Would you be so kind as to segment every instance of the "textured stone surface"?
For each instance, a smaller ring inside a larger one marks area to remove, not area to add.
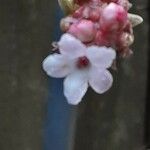
[[[41,63],[44,58],[48,53],[52,39],[52,33],[55,25],[53,22],[56,11],[55,8],[58,2],[54,0],[12,0],[0,0],[0,150],[42,150],[42,134],[43,120],[45,112],[45,101],[47,94],[47,82],[45,81],[44,74],[41,67]]]

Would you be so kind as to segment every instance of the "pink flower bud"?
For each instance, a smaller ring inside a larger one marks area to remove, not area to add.
[[[96,8],[90,11],[89,19],[94,22],[95,22],[99,21],[100,17],[100,9],[96,9]]]
[[[70,27],[70,25],[77,22],[77,20],[70,16],[67,17],[62,19],[61,19],[60,23],[60,27],[63,32],[67,32],[67,31]]]
[[[107,4],[109,5],[105,7],[102,12],[100,22],[101,28],[104,30],[110,30],[110,31],[114,30],[114,31],[122,29],[126,24],[128,19],[127,16],[127,12],[123,7],[118,5],[114,3],[109,3],[111,4]]]
[[[67,23],[65,19],[61,19],[60,23],[60,27],[63,32],[65,32],[69,29],[70,25],[70,23],[68,21]]]
[[[134,41],[134,35],[132,34],[126,33],[128,32],[124,32],[118,37],[118,41],[117,42],[119,43],[119,47],[129,47]]]
[[[121,6],[125,8],[123,9],[129,10],[131,8],[132,4],[131,3],[130,4],[128,0],[118,0],[117,4],[121,5]]]
[[[92,41],[95,35],[95,31],[96,33],[95,29],[94,24],[92,21],[86,20],[82,20],[78,22],[79,23],[73,24],[71,25],[69,31],[67,32],[73,35],[83,42],[88,42]]]
[[[82,17],[82,15],[84,8],[82,5],[80,8],[75,11],[72,15],[73,17],[78,18]]]
[[[111,46],[109,38],[109,35],[108,34],[101,31],[99,31],[96,33],[95,40],[96,45],[103,46]]]
[[[87,7],[84,8],[82,15],[83,18],[88,19],[90,14],[91,9],[87,6]]]

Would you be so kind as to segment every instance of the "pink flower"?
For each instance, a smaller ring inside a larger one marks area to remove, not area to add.
[[[87,47],[79,40],[71,35],[67,33],[63,35],[58,43],[60,54],[53,54],[48,56],[43,62],[43,68],[49,76],[59,78],[67,77],[64,80],[64,94],[67,99],[68,103],[75,105],[79,103],[82,99],[82,98],[85,94],[88,88],[88,86],[91,86],[95,92],[101,94],[105,92],[112,86],[113,78],[109,71],[107,69],[112,66],[113,61],[116,57],[116,53],[114,49],[111,48],[94,46]]]
[[[107,5],[102,12],[100,21],[100,25],[101,29],[105,30],[109,30],[114,31],[119,30],[123,28],[124,28],[127,23],[128,19],[127,16],[127,12],[123,7],[119,5],[114,3],[110,3],[109,5],[108,3],[108,7]]]
[[[77,23],[75,23],[71,25],[69,31],[68,29],[68,33],[72,34],[73,35],[81,41],[84,42],[89,42],[93,40],[95,36],[96,31],[94,25],[95,24],[91,21],[83,19],[84,20],[82,20]]]
[[[117,3],[118,4],[125,8],[127,10],[129,10],[132,6],[132,4],[128,1],[130,0],[118,0]]]

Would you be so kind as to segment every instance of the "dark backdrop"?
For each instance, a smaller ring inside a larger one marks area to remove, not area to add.
[[[57,0],[0,0],[0,150],[43,150],[43,134],[44,122],[47,111],[47,98],[50,91],[48,88],[48,78],[43,72],[41,66],[42,60],[48,55],[51,43],[54,36],[55,22],[57,14]],[[125,60],[121,60],[118,64],[118,70],[113,73],[114,79],[114,84],[112,89],[107,93],[101,96],[96,94],[90,89],[88,93],[81,104],[77,108],[77,114],[72,117],[76,117],[76,127],[74,130],[73,150],[145,150],[146,146],[145,131],[148,133],[145,127],[149,127],[148,123],[145,119],[147,94],[148,68],[148,12],[147,13],[148,0],[132,0],[134,5],[131,11],[140,14],[144,19],[144,23],[141,25],[135,28],[135,42],[133,46],[134,54],[132,57]],[[71,141],[65,141],[69,143]]]

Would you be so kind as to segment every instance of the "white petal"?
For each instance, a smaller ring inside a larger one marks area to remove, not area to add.
[[[128,13],[128,18],[130,21],[133,27],[134,27],[142,23],[143,22],[143,18],[141,16],[134,14]]]
[[[106,46],[101,47],[95,46],[90,46],[87,50],[87,56],[92,64],[93,65],[98,67],[99,68],[107,68],[111,67],[112,64],[114,59],[116,58],[116,53],[114,49],[105,47]]]
[[[88,88],[88,83],[87,79],[88,79],[86,74],[83,72],[77,72],[72,74],[71,74],[68,76],[67,77],[64,81],[64,94],[67,99],[68,103],[73,105],[77,105],[82,99],[82,98],[85,94]]]
[[[46,73],[50,76],[58,78],[66,77],[64,76],[68,75],[71,71],[71,66],[69,65],[70,63],[68,59],[62,55],[60,54],[52,54],[54,55],[49,55],[43,62],[43,68],[45,72],[46,70]]]
[[[64,55],[66,55],[71,58],[75,58],[85,55],[85,52],[86,48],[84,44],[82,44],[82,42],[70,34],[67,33],[63,35],[62,36],[59,42],[58,43],[59,48],[61,53]]]
[[[109,71],[107,70],[99,70],[95,68],[93,68],[92,70],[91,68],[89,75],[90,75],[89,78],[89,83],[91,87],[92,87],[94,91],[100,94],[101,94],[107,91],[111,87],[113,82],[113,78]]]

